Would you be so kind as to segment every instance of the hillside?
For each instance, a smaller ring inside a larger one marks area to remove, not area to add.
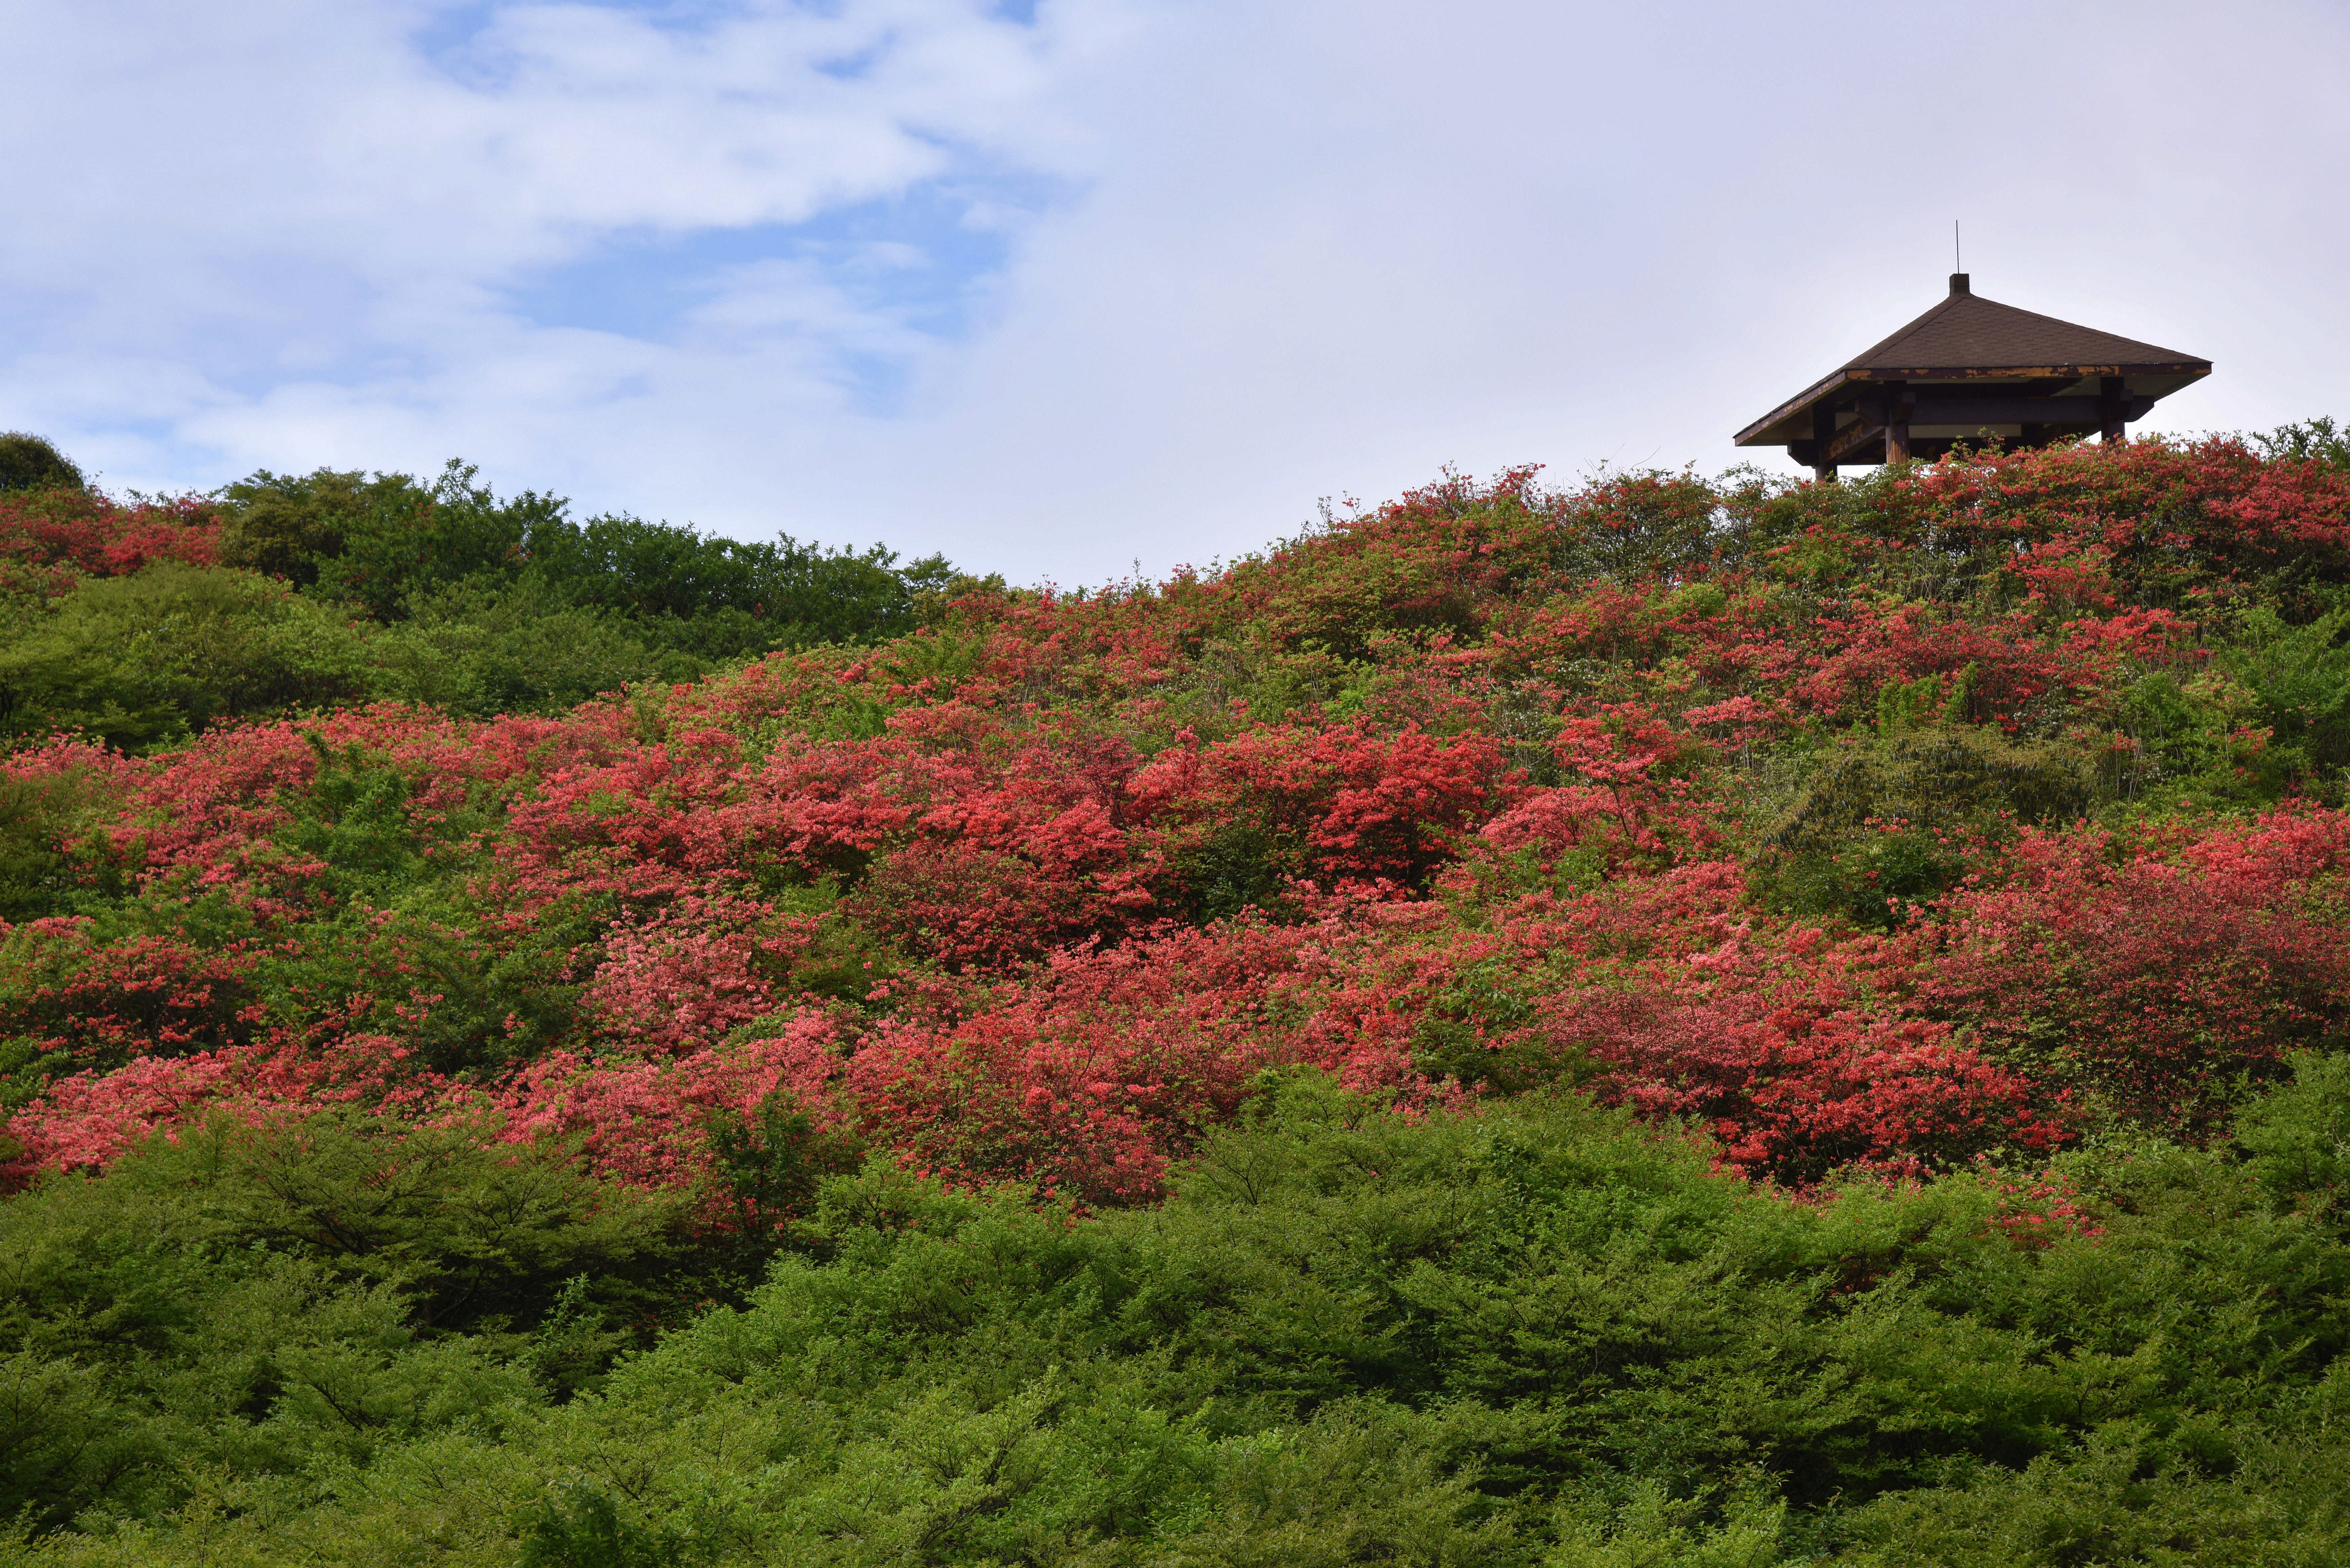
[[[733,543],[443,477],[261,474],[211,497],[116,501],[62,482],[0,495],[0,1505],[27,1561],[632,1563],[2330,1563],[2350,1556],[2349,1210],[2350,467],[2323,421],[2268,438],[1995,454],[1826,485],[1673,473],[1443,480],[1222,567],[1080,594],[1017,590],[931,560]]]

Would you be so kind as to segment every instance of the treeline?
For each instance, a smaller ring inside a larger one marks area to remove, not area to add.
[[[463,713],[551,712],[633,683],[685,681],[780,649],[875,641],[912,629],[919,602],[963,580],[939,556],[905,563],[885,547],[827,549],[788,538],[747,543],[623,514],[574,520],[567,501],[529,492],[502,499],[455,462],[435,479],[323,470],[298,477],[262,472],[208,495],[124,504],[88,491],[77,467],[34,438],[17,436],[1,456],[0,583],[0,735],[79,732],[135,750],[186,737],[222,721],[396,699]]]

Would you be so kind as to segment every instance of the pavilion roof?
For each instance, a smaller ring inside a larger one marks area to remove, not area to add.
[[[2189,355],[2012,306],[1966,292],[1954,293],[1877,344],[1847,361],[1842,369],[1870,371],[1872,379],[1901,374],[1915,379],[1934,379],[1937,371],[1955,368],[1977,371],[2002,369],[2017,372],[2074,367],[2084,372],[2127,373],[2112,368],[2209,365]]]
[[[1770,445],[1810,436],[1810,410],[1824,400],[1848,407],[1858,383],[2018,383],[2043,396],[2091,378],[2122,377],[2134,395],[2157,399],[2210,372],[2210,362],[2182,352],[2015,307],[1972,294],[1963,274],[1952,275],[1949,296],[1747,427],[1734,438],[1738,445]]]

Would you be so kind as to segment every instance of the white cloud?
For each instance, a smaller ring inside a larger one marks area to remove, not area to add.
[[[951,0],[744,5],[702,16],[584,5],[494,6],[473,36],[421,49],[450,16],[424,5],[35,4],[16,34],[1,122],[28,216],[0,256],[0,297],[27,327],[0,368],[0,424],[49,430],[121,483],[211,483],[258,464],[432,464],[461,452],[501,481],[727,528],[889,541],[1066,582],[1233,552],[1295,525],[1324,493],[1386,493],[1460,464],[1731,462],[1728,434],[1765,405],[1938,297],[1954,215],[1981,293],[2212,356],[2219,375],[2175,401],[2179,425],[2260,425],[2326,409],[2346,311],[2334,281],[2346,225],[2330,182],[2350,140],[2350,23],[2325,5],[1991,5],[1892,30],[1881,7],[1844,6],[1804,20],[1731,4],[1617,6],[1390,0],[1045,0],[1033,29]],[[889,224],[940,192],[965,234],[1003,246],[1000,269],[960,260],[963,330],[937,327],[942,234]],[[524,307],[547,270],[620,254],[598,303],[542,326]],[[702,240],[856,212],[870,223],[743,258]]]
[[[574,412],[615,405],[636,416],[641,388],[737,372],[784,376],[784,401],[831,400],[841,357],[916,351],[908,329],[788,259],[643,284],[680,300],[679,337],[700,354],[567,328],[535,327],[514,310],[509,291],[613,242],[797,223],[854,202],[885,198],[1007,151],[1035,110],[1050,41],[970,0],[858,0],[824,11],[783,3],[745,6],[683,25],[666,14],[569,5],[504,6],[428,59],[416,39],[449,17],[421,5],[116,4],[26,6],[5,47],[14,90],[0,111],[21,227],[0,258],[0,284],[27,327],[0,374],[0,417],[54,429],[130,481],[203,483],[255,462],[415,462],[454,441],[504,470],[541,454],[503,443],[534,431],[558,446]],[[858,265],[904,262],[887,244],[861,247]]]
[[[36,198],[44,244],[15,265],[46,270],[60,250],[88,260],[113,256],[142,221],[160,222],[172,238],[241,257],[327,256],[375,276],[508,266],[567,252],[581,234],[630,227],[673,230],[795,221],[840,202],[889,193],[951,165],[946,144],[998,134],[1037,89],[1043,62],[1027,31],[988,17],[977,0],[853,0],[830,16],[791,5],[760,5],[696,28],[660,25],[655,14],[583,5],[499,6],[483,29],[431,62],[413,43],[428,7],[380,5],[76,3],[35,0],[16,19],[5,132],[13,147],[37,152],[11,174],[17,195]],[[862,57],[868,66],[846,78],[827,67]]]

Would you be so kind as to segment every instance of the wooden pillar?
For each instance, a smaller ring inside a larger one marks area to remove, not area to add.
[[[2125,402],[2125,382],[2123,377],[2108,376],[2100,379],[2099,409],[2102,443],[2117,444],[2126,441]]]
[[[1915,404],[1915,395],[1907,391],[1900,383],[1888,383],[1886,390],[1885,462],[1889,463],[1907,460],[1910,455],[1909,414]]]
[[[1814,452],[1825,452],[1835,431],[1835,410],[1825,402],[1814,406],[1812,412],[1814,448]],[[1833,483],[1838,476],[1838,465],[1832,462],[1815,462],[1814,465],[1815,480]]]
[[[2014,450],[2036,449],[2047,443],[2044,424],[2026,422],[2021,425],[2021,431]]]

